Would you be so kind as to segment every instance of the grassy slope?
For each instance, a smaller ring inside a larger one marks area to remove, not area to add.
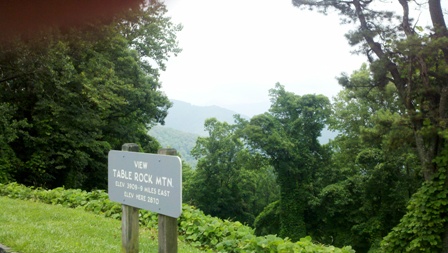
[[[9,247],[16,251],[27,253],[51,253],[62,252],[66,253],[73,252],[79,253],[84,252],[100,252],[104,253],[111,252],[121,252],[121,225],[120,221],[103,217],[80,210],[73,209],[27,201],[11,199],[4,197],[0,197],[0,243]],[[145,228],[140,228],[140,252],[157,252],[157,231],[150,230]],[[179,252],[203,252],[199,250],[183,243],[179,243]]]

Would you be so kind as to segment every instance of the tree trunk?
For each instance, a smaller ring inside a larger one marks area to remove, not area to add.
[[[430,143],[427,143],[430,141],[425,141],[424,138],[421,133],[418,132],[422,129],[418,129],[414,131],[414,133],[416,142],[416,146],[421,164],[422,166],[422,172],[425,180],[428,181],[432,179],[434,174],[436,171],[436,166],[433,161],[436,155],[436,141],[434,140]],[[436,139],[438,137],[434,137],[431,139]]]
[[[289,237],[293,241],[297,241],[306,236],[306,226],[304,216],[306,203],[305,202],[305,195],[301,189],[301,185],[297,176],[289,172],[287,168],[283,167],[279,172],[280,198],[280,237]]]
[[[444,253],[448,253],[448,222],[446,225],[445,223],[444,232],[445,230],[442,240],[442,251],[440,252]]]
[[[448,33],[441,4],[441,0],[428,0],[429,10],[436,38],[444,37],[448,37]],[[438,112],[441,122],[444,123],[447,118],[447,102],[448,98],[447,93],[447,87],[442,87],[440,94],[440,98],[438,106]],[[448,224],[445,224],[445,231],[442,238],[442,253],[448,253]],[[444,60],[447,65],[448,63],[448,46],[445,42],[445,45],[441,47],[444,56]],[[442,151],[444,147],[445,142],[442,138],[439,143],[438,154]],[[444,185],[448,186],[448,182]]]

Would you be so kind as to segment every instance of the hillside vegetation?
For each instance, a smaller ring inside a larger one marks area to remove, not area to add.
[[[234,115],[238,114],[237,112],[216,106],[199,106],[191,104],[187,102],[176,100],[171,100],[172,104],[172,107],[168,109],[168,114],[163,125],[159,124],[154,126],[149,130],[148,134],[156,139],[163,148],[175,148],[184,161],[193,168],[195,168],[197,164],[197,160],[191,155],[191,151],[196,144],[196,141],[199,136],[204,136],[208,135],[204,125],[206,120],[210,118],[215,118],[222,122],[234,123]]]
[[[176,149],[182,160],[189,164],[190,166],[195,167],[197,163],[197,161],[190,153],[194,146],[199,135],[185,132],[181,131],[171,128],[158,125],[153,127],[152,127],[148,133],[150,135],[157,139],[161,146],[165,148],[172,148]]]
[[[197,160],[191,155],[191,151],[196,144],[196,141],[199,136],[206,136],[209,134],[205,128],[205,123],[207,119],[214,118],[222,122],[225,122],[230,124],[234,123],[234,115],[239,115],[239,112],[230,110],[216,106],[199,106],[191,104],[187,102],[176,100],[171,100],[172,104],[172,107],[168,109],[168,114],[163,125],[158,124],[154,126],[149,130],[148,134],[156,139],[163,148],[175,148],[186,163],[195,168],[197,164]],[[327,128],[322,130],[322,132],[319,141],[324,144],[336,137],[336,133],[331,131]],[[244,114],[242,118],[247,118]]]
[[[345,247],[341,249],[330,246],[326,246],[317,244],[313,244],[310,237],[305,238],[295,243],[292,242],[287,239],[283,239],[273,235],[258,237],[254,235],[253,229],[238,222],[233,222],[209,216],[191,206],[184,205],[182,215],[178,219],[180,239],[185,241],[197,247],[222,252],[283,252],[287,253],[291,252],[320,252],[353,253],[354,251],[349,247]],[[90,212],[106,217],[117,219],[121,219],[121,205],[110,201],[107,194],[103,191],[97,191],[89,192],[78,190],[74,190],[59,188],[53,190],[35,189],[13,183],[11,184],[0,184],[0,196],[5,196],[18,199],[36,201],[69,208],[81,209]],[[140,210],[140,225],[154,230],[157,226],[157,214],[144,210]],[[10,218],[15,217],[2,209],[0,212],[0,219]],[[16,245],[17,239],[7,239],[12,244]],[[61,219],[62,223],[67,223],[71,219]],[[10,237],[0,232],[0,236],[4,235],[6,237]],[[63,209],[54,209],[56,210],[64,212]],[[56,212],[55,216],[62,215]]]

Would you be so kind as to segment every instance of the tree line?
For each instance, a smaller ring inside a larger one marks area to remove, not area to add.
[[[284,86],[277,84],[270,92],[272,104],[268,112],[246,120],[236,115],[234,125],[211,118],[205,122],[205,128],[209,133],[209,137],[199,137],[192,153],[198,160],[197,169],[188,173],[184,185],[184,200],[198,207],[206,213],[223,218],[235,219],[253,226],[259,235],[276,234],[296,240],[310,235],[319,242],[338,246],[351,245],[359,252],[380,250],[380,242],[395,227],[406,212],[406,206],[412,196],[422,184],[423,180],[410,124],[403,116],[396,89],[391,83],[382,90],[363,87],[372,80],[368,68],[365,63],[361,68],[348,77],[343,76],[338,80],[346,86],[331,104],[328,98],[322,95],[299,95],[286,91]],[[324,145],[319,143],[318,138],[325,125],[339,133],[335,139]]]
[[[165,63],[171,55],[180,52],[177,44],[176,33],[182,27],[172,23],[169,18],[165,17],[166,7],[157,1],[142,1],[139,6],[116,14],[112,19],[108,17],[80,23],[75,26],[47,26],[41,30],[15,35],[0,44],[0,130],[0,177],[1,181],[14,180],[23,184],[52,188],[60,186],[88,189],[107,187],[107,152],[112,149],[119,149],[122,144],[128,142],[138,143],[145,152],[156,152],[159,143],[147,134],[148,128],[157,123],[162,123],[170,106],[168,98],[160,91],[159,72],[165,68]]]
[[[370,66],[364,66],[350,76],[343,75],[337,80],[345,88],[333,104],[333,113],[329,118],[323,98],[315,95],[296,96],[287,92],[279,84],[271,92],[272,105],[269,112],[252,118],[249,122],[236,124],[244,126],[242,135],[249,147],[268,159],[276,174],[276,180],[280,188],[279,202],[271,204],[262,214],[272,220],[278,218],[278,222],[262,223],[268,225],[280,224],[275,230],[281,235],[296,239],[308,233],[326,243],[351,244],[360,252],[448,252],[447,187],[447,149],[446,142],[448,102],[448,33],[441,1],[433,0],[422,3],[398,0],[398,14],[379,1],[312,1],[292,0],[297,8],[315,10],[324,14],[332,10],[339,14],[343,23],[354,23],[357,27],[345,35],[351,45],[357,47],[356,52],[367,56]],[[320,146],[315,140],[323,123],[329,124],[329,128],[341,132],[328,146]],[[430,19],[430,25],[424,27],[419,25],[419,14]],[[199,161],[198,170],[209,167]]]

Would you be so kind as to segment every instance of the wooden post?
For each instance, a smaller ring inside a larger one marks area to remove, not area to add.
[[[134,207],[122,204],[122,253],[138,253],[139,249],[139,209]],[[122,145],[122,151],[139,152],[139,145],[132,143],[127,143]]]
[[[177,219],[160,214],[158,216],[158,243],[159,253],[178,253],[178,246],[177,242],[178,234]],[[177,151],[174,149],[160,149],[157,154],[170,155],[177,155]]]

